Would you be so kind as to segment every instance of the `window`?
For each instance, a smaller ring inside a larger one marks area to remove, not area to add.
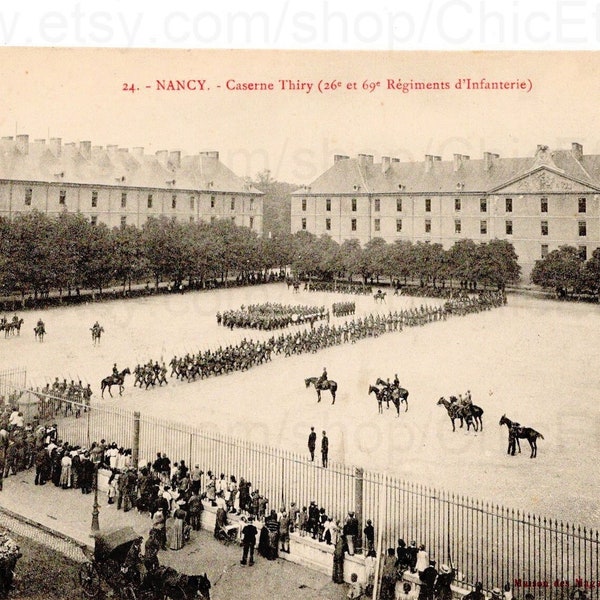
[[[26,206],[31,206],[32,200],[32,188],[26,188],[25,191],[25,199],[24,201]]]
[[[126,226],[127,222],[127,217],[125,216],[121,216],[120,218],[120,222],[121,228],[124,228]]]
[[[210,208],[213,209],[215,208],[215,196],[211,196],[210,203]]]
[[[425,222],[425,233],[431,233],[431,221],[430,219],[426,219]]]
[[[578,250],[579,252],[579,256],[581,260],[586,261],[587,259],[587,247],[585,246],[579,246]]]
[[[211,224],[214,224],[216,220],[216,216],[212,215],[214,216],[211,216],[210,221]]]
[[[578,212],[581,213],[586,213],[586,198],[583,197],[578,199]]]
[[[66,190],[60,190],[59,193],[59,204],[61,205],[65,205],[66,203]]]
[[[302,211],[306,211],[307,209],[307,202],[306,198],[303,198],[302,201]]]
[[[397,198],[396,201],[396,208],[397,212],[402,212],[402,200],[401,198]]]
[[[249,228],[252,229],[253,229],[254,222],[254,218],[255,217],[251,216],[249,218]]]
[[[541,224],[541,235],[543,236],[547,236],[548,234],[548,221],[542,221]]]
[[[397,219],[396,222],[396,232],[398,232],[398,233],[402,231],[402,219]]]
[[[254,206],[254,200],[255,199],[251,198],[249,200],[249,210],[252,211],[253,211],[255,207]]]
[[[97,224],[97,215],[94,215],[90,217],[90,222],[92,226],[96,226]]]
[[[378,198],[376,199],[374,199],[374,211],[379,212],[380,210],[380,199]]]
[[[507,220],[505,223],[505,227],[506,235],[512,235],[513,233],[513,224],[512,220]]]
[[[301,225],[302,230],[306,230],[307,222],[306,218],[302,218]]]
[[[173,194],[171,200],[171,205],[172,209],[176,209],[177,205],[177,195],[175,194]]]
[[[461,211],[461,199],[459,198],[455,198],[455,211],[457,212]]]
[[[461,232],[462,226],[461,221],[460,219],[456,219],[454,223],[455,227],[454,230],[455,230],[455,234],[460,234]]]
[[[549,250],[548,244],[542,244],[541,247],[541,258],[543,259],[547,257]]]
[[[587,235],[587,231],[586,222],[584,221],[579,221],[578,224],[579,237],[583,237]]]
[[[329,199],[326,199],[326,211],[331,211],[331,199],[327,198]]]
[[[121,195],[121,208],[126,208],[127,204],[127,194],[126,192],[122,192]]]
[[[540,212],[543,213],[547,213],[548,211],[548,200],[546,197],[542,197],[540,201]]]
[[[486,220],[482,220],[481,222],[480,220],[480,234],[483,235],[487,235],[487,222]]]
[[[235,210],[235,205],[236,199],[233,197],[232,196],[230,203],[230,210]]]
[[[190,199],[190,210],[194,210],[195,200],[194,196],[190,196],[189,201]]]
[[[431,200],[430,198],[426,198],[425,201],[425,212],[431,212]]]
[[[352,220],[351,218],[351,231],[356,231],[357,229],[357,221],[354,217]]]
[[[147,206],[148,208],[152,208],[153,202],[153,194],[148,194],[147,199]]]
[[[353,198],[351,202],[351,209],[354,213],[355,212],[357,211],[357,199],[355,198]]]
[[[332,230],[331,229],[331,220],[332,219],[328,218],[325,221],[325,229],[328,231]]]
[[[510,213],[513,211],[513,203],[512,198],[506,198],[505,201],[505,212]]]
[[[377,232],[379,232],[381,228],[381,226],[380,219],[374,219],[374,230]]]
[[[235,224],[236,221],[236,217],[234,216],[231,217],[231,222]]]
[[[91,204],[92,208],[96,208],[97,207],[98,199],[98,192],[96,191],[92,191],[91,198]]]
[[[487,211],[487,199],[485,198],[481,198],[480,201],[480,212],[482,213],[486,213]]]

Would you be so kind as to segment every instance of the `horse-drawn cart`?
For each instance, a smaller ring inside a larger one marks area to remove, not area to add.
[[[141,537],[130,527],[123,527],[115,530],[100,532],[95,535],[95,546],[93,552],[84,551],[89,559],[79,570],[79,582],[84,595],[89,598],[99,598],[104,590],[111,590],[114,597],[126,600],[173,600],[210,599],[210,582],[206,575],[192,576],[179,573],[170,567],[160,566],[152,572],[147,572],[142,565],[141,558],[138,566],[131,559],[131,553],[135,554],[140,550],[134,546]]]

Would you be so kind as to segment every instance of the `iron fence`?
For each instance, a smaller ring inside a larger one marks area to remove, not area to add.
[[[14,385],[24,381],[24,372],[20,370],[0,371],[0,391],[20,398],[25,403],[37,402],[40,415],[44,420],[58,423],[60,437],[74,444],[88,445],[102,439],[133,449],[141,464],[153,461],[157,452],[165,453],[174,461],[184,460],[216,475],[243,477],[269,499],[269,506],[276,509],[294,502],[301,508],[314,500],[335,518],[343,519],[349,510],[354,510],[362,522],[371,519],[379,530],[380,549],[395,548],[398,538],[423,544],[437,563],[450,563],[462,574],[468,586],[481,580],[487,590],[510,582],[519,597],[530,591],[538,598],[557,600],[570,598],[575,588],[584,588],[589,599],[598,598],[600,539],[598,531],[493,504],[399,479],[389,475],[333,462],[326,469],[308,461],[306,456],[217,433],[201,430],[187,424],[179,424],[116,407],[88,406]]]

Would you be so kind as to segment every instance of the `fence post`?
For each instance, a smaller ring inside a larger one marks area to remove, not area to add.
[[[137,469],[139,460],[140,436],[140,411],[135,411],[133,415],[134,419],[133,424],[133,430],[132,453],[132,459],[133,467]]]
[[[363,493],[364,473],[364,469],[357,467],[355,469],[355,515],[358,522],[358,534],[356,544],[358,550],[363,547],[362,541],[363,523]],[[382,523],[377,526],[381,527]]]

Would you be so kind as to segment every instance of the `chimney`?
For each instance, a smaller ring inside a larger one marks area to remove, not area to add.
[[[118,152],[122,154],[127,154],[129,153],[129,149],[127,148],[118,148]]]
[[[61,153],[61,149],[62,139],[60,138],[50,138],[49,143],[50,149],[52,153],[56,158],[60,157]]]
[[[357,156],[359,164],[362,166],[373,164],[373,159],[374,159],[373,155],[363,154],[358,154]]]
[[[79,151],[82,156],[87,160],[91,160],[91,141],[80,141],[79,146]]]
[[[23,155],[27,155],[29,151],[29,135],[16,135],[16,149]]]
[[[400,158],[398,158],[392,157],[391,160],[392,163],[400,163]]]
[[[110,157],[114,157],[117,152],[118,148],[118,145],[107,145],[106,147],[106,151],[109,156]]]
[[[96,146],[92,146],[91,150],[92,154],[92,159],[96,159],[101,155],[103,151],[103,147],[98,145],[94,145]]]
[[[161,165],[166,166],[166,165],[168,158],[168,151],[166,150],[160,150],[155,153],[157,159]]]
[[[581,161],[583,157],[583,146],[577,142],[573,142],[571,145],[571,153],[573,157],[577,161],[581,162]]]
[[[381,160],[382,173],[386,173],[389,169],[391,164],[391,158],[388,156],[383,156],[382,155]]]
[[[169,162],[171,166],[175,169],[179,169],[181,165],[181,151],[173,151],[169,153]]]
[[[425,170],[426,172],[430,172],[432,170],[434,161],[441,161],[441,156],[431,155],[425,155]]]
[[[132,155],[137,159],[143,158],[144,154],[144,147],[133,147],[132,150]]]
[[[204,151],[199,153],[200,156],[203,156],[211,158],[218,160],[219,158],[219,152],[217,151]]]
[[[3,135],[2,140],[7,141],[12,141],[13,139],[13,137],[11,136],[4,136]]]
[[[346,160],[350,158],[349,156],[339,154],[335,154],[334,157],[334,164],[342,160]]]
[[[492,167],[494,160],[495,159],[499,158],[499,154],[488,152],[484,152],[483,156],[484,164],[484,170],[487,171]]]
[[[458,171],[465,161],[470,159],[470,156],[466,155],[458,154],[453,154],[453,169],[455,172]]]

